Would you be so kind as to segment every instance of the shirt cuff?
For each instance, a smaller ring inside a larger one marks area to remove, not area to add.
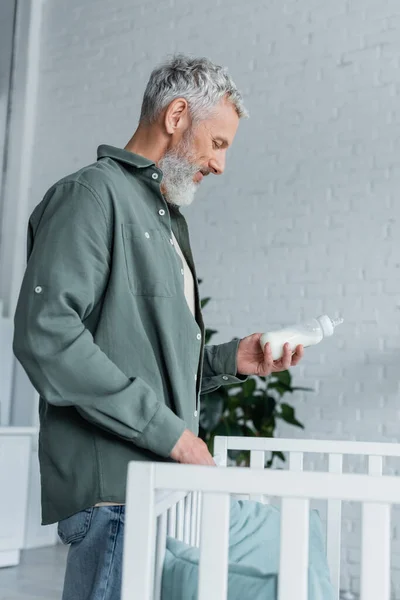
[[[161,404],[159,408],[148,424],[142,434],[140,445],[163,457],[169,457],[175,445],[187,427],[186,423],[164,404]]]
[[[222,385],[227,385],[237,383],[242,383],[248,379],[248,376],[242,375],[237,373],[237,357],[238,347],[241,340],[235,337],[232,341],[217,345],[213,363],[214,372],[219,373],[213,379],[218,381]]]

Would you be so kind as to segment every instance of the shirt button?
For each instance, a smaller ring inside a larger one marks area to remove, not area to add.
[[[152,175],[152,178],[155,180],[159,179],[158,178],[158,174],[154,172]]]
[[[197,381],[197,375],[196,373],[194,377],[195,381]]]
[[[228,380],[228,376],[224,375],[222,377],[223,380],[227,381]]]
[[[198,415],[198,411],[196,411],[198,410],[194,411],[194,417],[197,417]]]
[[[38,295],[39,294],[42,292],[42,288],[41,286],[37,286],[36,288],[35,286],[35,291]]]
[[[145,236],[146,238],[150,238],[150,234],[147,232],[145,232]]]
[[[181,274],[184,275],[184,270],[182,267],[181,272]]]
[[[170,241],[171,245],[174,245],[174,242],[172,238],[170,238]]]
[[[200,340],[201,340],[201,335],[199,332],[197,335],[197,339]]]
[[[159,215],[162,216],[166,215],[165,214],[165,210],[164,209],[160,209],[159,211]]]

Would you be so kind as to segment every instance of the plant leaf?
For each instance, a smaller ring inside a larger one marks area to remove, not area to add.
[[[303,424],[298,421],[295,416],[295,411],[293,407],[285,403],[280,404],[281,412],[282,413],[278,413],[277,416],[282,419],[286,422],[290,424],[301,428],[304,429],[304,428]]]
[[[284,454],[280,451],[274,451],[273,454],[282,461],[285,462],[286,460],[286,458]]]
[[[235,422],[234,422],[230,420],[229,419],[228,424],[230,430],[230,434],[228,435],[235,436],[242,436],[244,435],[243,428]]]
[[[228,455],[230,459],[234,460],[237,466],[244,462],[246,466],[249,466],[250,458],[250,452],[248,451],[236,450],[228,450]]]
[[[244,436],[253,437],[257,434],[251,428],[246,425],[244,425],[242,426],[243,434]]]
[[[205,334],[205,344],[208,344],[210,340],[214,334],[218,333],[218,331],[216,330],[210,329],[206,329]]]
[[[271,468],[276,457],[277,458],[278,458],[285,463],[286,459],[282,452],[278,451],[273,451],[270,458],[267,462],[265,466],[267,467],[265,468]]]
[[[216,428],[222,417],[224,406],[224,398],[217,392],[202,395],[199,424],[207,433],[212,432]]]
[[[275,416],[273,416],[268,420],[267,420],[263,423],[261,428],[260,431],[260,435],[264,437],[268,437],[269,438],[274,437],[274,433],[276,425]]]
[[[213,435],[218,436],[218,435],[223,436],[231,435],[230,434],[229,426],[227,424],[226,419],[222,419],[218,424],[213,432]]]
[[[243,432],[239,425],[233,422],[233,423],[227,419],[223,418],[218,424],[213,433],[213,434],[217,435],[226,436],[233,436],[231,435],[239,436],[243,436]]]
[[[262,400],[261,400],[257,402],[253,408],[251,416],[256,430],[257,432],[261,432],[262,427],[262,423],[264,419],[264,406]]]
[[[256,395],[258,396],[252,396],[246,397],[242,395],[238,397],[239,404],[243,409],[247,408],[245,409],[252,411],[255,404],[260,401],[261,397],[262,396]]]
[[[275,427],[273,416],[275,411],[276,403],[275,399],[271,396],[265,394],[262,398],[254,397],[255,402],[252,410],[251,415],[255,428],[258,433],[266,432],[268,429],[268,437],[270,437],[271,426]]]
[[[201,308],[203,309],[208,304],[211,299],[210,297],[207,297],[201,300]]]
[[[242,389],[244,398],[248,398],[252,396],[256,389],[256,381],[252,378],[248,378],[242,385]]]
[[[275,410],[276,404],[276,400],[271,396],[266,395],[265,398],[264,402],[265,406],[265,418],[269,419],[273,414]]]
[[[274,373],[274,378],[278,381],[284,385],[288,386],[291,390],[291,386],[292,378],[291,374],[288,370],[280,372]]]
[[[292,393],[293,389],[289,386],[279,381],[275,381],[270,383],[269,382],[268,389],[272,389],[276,390],[281,397],[287,392]]]
[[[275,389],[282,397],[285,392],[293,393],[295,391],[306,391],[313,392],[315,389],[304,387],[292,387],[291,384],[287,384],[284,380],[278,380],[270,382],[268,385],[268,389]]]

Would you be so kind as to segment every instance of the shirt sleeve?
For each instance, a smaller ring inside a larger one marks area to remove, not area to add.
[[[21,288],[14,318],[14,330],[13,351],[37,391],[44,400],[55,406],[74,406],[81,416],[100,428],[164,457],[168,456],[186,427],[185,423],[164,404],[158,401],[154,390],[141,377],[128,377],[100,348],[84,324],[85,319],[102,299],[110,275],[109,228],[105,208],[96,193],[84,183],[72,181],[58,184],[48,192],[46,207],[36,230]],[[32,223],[29,228],[32,241]]]
[[[237,374],[237,354],[240,338],[236,338],[230,342],[217,345],[206,345],[204,351],[203,368],[203,372],[201,384],[201,394],[209,393],[216,390],[222,385],[228,385],[236,383],[242,383],[247,380],[247,376]]]

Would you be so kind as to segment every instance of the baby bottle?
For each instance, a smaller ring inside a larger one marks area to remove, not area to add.
[[[325,337],[329,337],[333,335],[335,327],[343,323],[343,318],[332,319],[326,315],[321,316],[310,320],[300,324],[290,326],[283,329],[269,332],[263,334],[260,340],[261,347],[264,349],[265,344],[269,342],[271,347],[273,360],[277,360],[281,358],[283,354],[283,347],[285,343],[289,343],[293,353],[298,345],[302,345],[306,347],[318,344]]]

